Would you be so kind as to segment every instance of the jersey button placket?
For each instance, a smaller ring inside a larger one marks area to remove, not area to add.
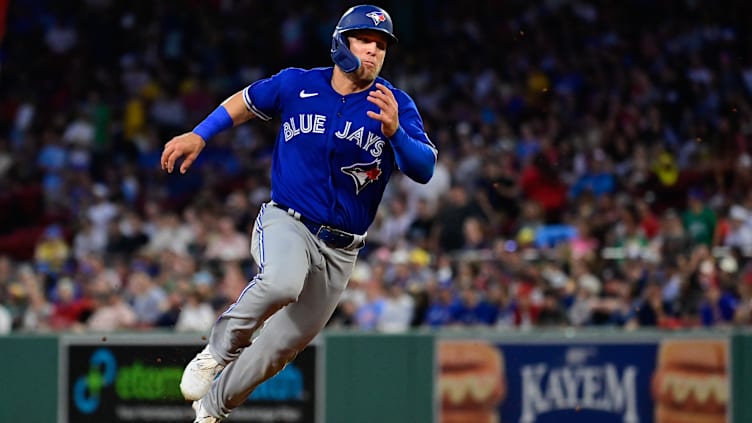
[[[337,113],[337,117],[339,118],[343,117],[342,116],[341,108]],[[341,98],[341,102],[342,104],[346,103],[346,98],[344,97]]]
[[[334,128],[343,128],[341,121],[343,117],[343,111],[345,108],[347,101],[345,97],[340,97],[340,106],[336,107],[336,112],[337,122]],[[333,183],[333,177],[330,176],[330,186],[334,195],[334,200],[330,208],[330,214],[333,215],[337,214],[338,204],[337,192],[334,188]],[[334,162],[334,157],[336,146],[336,142],[331,145],[329,152],[329,156],[330,166],[334,166],[331,168],[332,176],[339,167],[339,165]],[[336,141],[336,137],[332,139]],[[336,131],[340,129],[335,129]]]

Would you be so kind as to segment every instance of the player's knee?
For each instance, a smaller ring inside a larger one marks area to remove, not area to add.
[[[269,288],[269,295],[274,302],[280,304],[286,304],[296,302],[302,290],[302,281],[299,283],[284,281],[275,281]]]
[[[277,295],[278,302],[286,304],[291,303],[297,301],[301,291],[298,286],[285,286],[287,287],[282,287],[277,291]]]
[[[288,363],[294,359],[297,354],[297,349],[286,348],[277,351],[271,358],[269,365],[266,370],[266,376],[270,377],[282,370]]]
[[[268,268],[264,270],[263,283],[265,287],[265,296],[269,299],[276,303],[282,304],[286,304],[297,301],[304,284],[306,273],[292,268]]]

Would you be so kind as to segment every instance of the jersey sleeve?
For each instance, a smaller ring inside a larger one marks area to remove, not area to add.
[[[391,144],[394,152],[397,165],[401,171],[416,182],[425,183],[432,177],[437,158],[437,149],[430,140],[425,131],[422,119],[413,100],[405,92],[397,91],[395,92],[399,105],[399,113],[400,125],[397,131],[391,138]]]
[[[243,90],[243,99],[248,110],[252,112],[264,121],[269,121],[276,114],[280,111],[281,88],[284,87],[284,81],[288,76],[290,69],[285,69],[270,77],[253,82]]]
[[[423,122],[416,105],[412,98],[403,92],[402,91],[398,97],[399,105],[399,114],[400,124],[405,130],[409,136],[422,143],[428,145],[436,154],[436,148],[429,138],[425,131]]]

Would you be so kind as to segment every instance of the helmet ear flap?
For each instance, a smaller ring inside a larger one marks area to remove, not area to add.
[[[361,64],[360,60],[351,52],[342,32],[338,30],[335,30],[332,37],[331,56],[335,64],[341,68],[344,72],[349,73],[353,72],[359,68]]]

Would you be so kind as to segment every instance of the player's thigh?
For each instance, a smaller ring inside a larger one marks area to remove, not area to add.
[[[279,209],[266,205],[261,210],[254,225],[251,242],[251,253],[262,273],[280,273],[286,277],[304,278],[311,266],[319,268],[323,267],[323,259],[319,253],[310,233],[302,224]]]
[[[357,260],[358,250],[350,250],[327,248],[323,248],[320,252],[325,261],[325,268],[322,274],[328,289],[333,292],[344,291],[351,276]]]

